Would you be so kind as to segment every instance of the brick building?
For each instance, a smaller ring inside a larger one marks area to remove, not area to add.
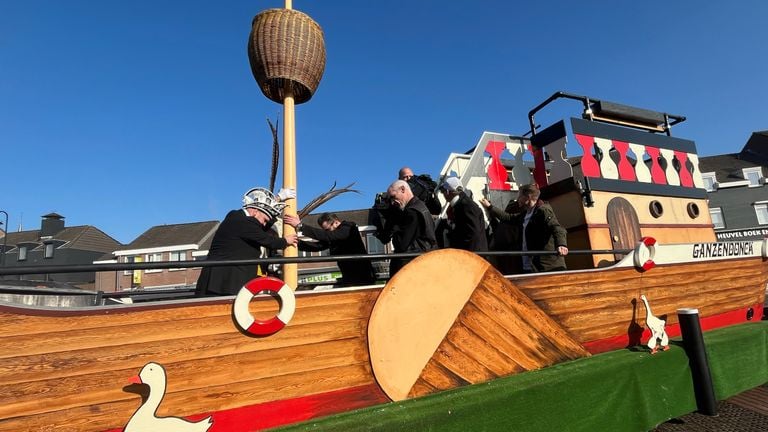
[[[99,258],[95,263],[119,263],[191,261],[205,259],[214,233],[219,224],[218,220],[201,222],[154,226],[127,245],[115,249]],[[195,286],[201,268],[197,268],[165,269],[153,269],[126,271],[99,272],[96,282],[96,289],[105,292],[158,289],[189,288]]]

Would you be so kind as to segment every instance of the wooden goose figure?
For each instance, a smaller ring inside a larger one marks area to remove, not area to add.
[[[165,394],[166,388],[166,374],[164,368],[159,364],[150,362],[143,367],[139,375],[131,378],[131,382],[139,384],[145,384],[149,386],[149,396],[133,415],[125,427],[123,432],[206,432],[212,425],[211,416],[198,422],[192,422],[176,417],[157,417],[156,412]]]
[[[665,329],[665,321],[653,315],[649,304],[645,295],[642,293],[640,297],[644,304],[646,311],[646,325],[651,332],[651,336],[646,345],[651,349],[651,354],[657,353],[660,346],[663,351],[669,350],[668,342],[669,344],[669,339]]]

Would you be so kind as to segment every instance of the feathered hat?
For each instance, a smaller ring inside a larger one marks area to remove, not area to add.
[[[242,200],[243,204],[243,208],[254,208],[262,211],[273,218],[278,218],[281,214],[286,205],[286,204],[279,201],[272,192],[264,188],[257,187],[251,189],[245,193]]]

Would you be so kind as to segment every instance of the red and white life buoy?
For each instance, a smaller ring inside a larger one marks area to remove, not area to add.
[[[259,336],[267,336],[275,333],[283,328],[291,319],[295,311],[295,297],[292,289],[280,279],[272,277],[260,277],[251,280],[242,287],[235,298],[233,309],[236,322],[242,329],[251,334]],[[259,293],[267,293],[278,296],[280,304],[280,309],[277,315],[267,320],[259,320],[254,318],[249,311],[250,300]]]
[[[635,267],[642,272],[649,270],[656,265],[654,261],[656,240],[651,237],[642,237],[636,247],[633,255]]]

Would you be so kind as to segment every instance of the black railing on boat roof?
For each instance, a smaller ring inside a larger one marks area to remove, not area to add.
[[[298,263],[310,263],[359,260],[380,261],[395,258],[414,258],[424,253],[422,251],[412,253],[382,254],[369,254],[305,257],[280,257],[234,260],[169,261],[146,263],[121,263],[33,266],[21,266],[0,268],[0,276],[11,275],[69,273],[162,269],[212,267],[262,264],[266,265],[275,264]],[[524,256],[557,255],[559,252],[547,251],[490,251],[488,252],[473,252],[481,256]],[[569,250],[569,255],[599,255],[603,254],[620,255],[629,253],[633,249],[605,249],[601,250]]]
[[[591,120],[602,121],[640,128],[655,132],[663,132],[671,137],[671,127],[686,120],[686,117],[619,104],[585,96],[558,91],[530,111],[528,115],[530,129],[529,134],[535,137],[537,128],[534,117],[536,113],[557,99],[563,98],[581,101],[584,107],[582,117]]]

